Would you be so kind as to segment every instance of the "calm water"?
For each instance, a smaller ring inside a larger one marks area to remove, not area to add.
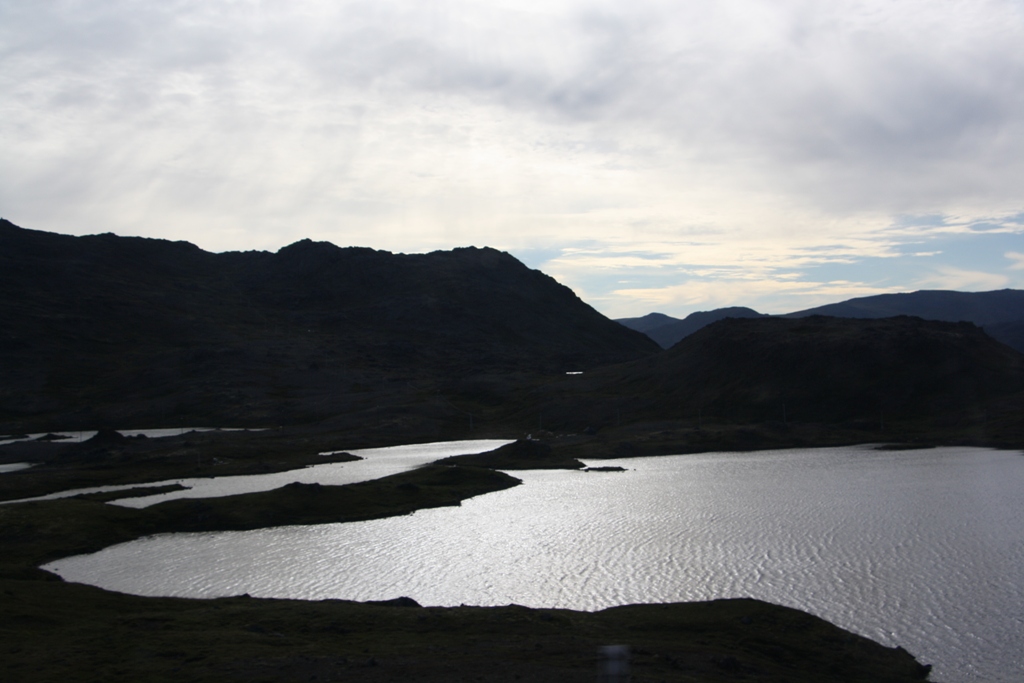
[[[130,430],[118,430],[122,435],[132,437],[142,435],[152,438],[157,438],[182,435],[191,432],[226,431],[264,431],[260,429],[230,428],[193,428],[184,427],[180,428],[169,428]],[[88,440],[98,433],[94,430],[89,431],[78,431],[54,432],[54,436],[61,437],[57,440],[62,443],[78,443]],[[34,433],[25,435],[21,438],[10,438],[0,437],[0,445],[18,442],[36,440],[48,433]]]
[[[379,599],[408,595],[427,605],[528,605],[592,610],[619,604],[749,596],[803,609],[889,645],[901,645],[935,668],[934,681],[1024,681],[1024,456],[1017,453],[961,448],[882,453],[862,447],[648,458],[596,463],[623,465],[626,473],[524,472],[525,485],[466,501],[461,507],[421,511],[409,516],[366,522],[227,533],[164,535],[113,547],[94,555],[64,559],[46,566],[67,579],[136,594],[210,597],[245,593],[265,597]]]
[[[511,441],[490,439],[441,442],[382,448],[350,450],[346,451],[363,459],[358,461],[313,465],[300,469],[267,474],[200,478],[182,478],[149,483],[144,486],[179,484],[188,488],[167,493],[114,500],[111,504],[139,508],[179,498],[210,498],[272,490],[294,482],[342,485],[380,478],[408,470],[445,457],[482,452],[495,449]],[[85,493],[124,491],[141,486],[139,483],[73,489],[37,497],[6,501],[10,503],[63,498]]]

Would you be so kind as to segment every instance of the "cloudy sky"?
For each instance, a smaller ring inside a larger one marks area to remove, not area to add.
[[[778,313],[875,293],[929,289],[986,290],[1024,286],[1024,0],[615,0],[263,0],[0,0],[0,215],[24,227],[71,234],[110,233],[187,240],[213,251],[279,248],[302,237],[411,253],[471,245],[501,248],[557,278],[606,315],[619,318],[657,310],[677,316],[732,304]]]

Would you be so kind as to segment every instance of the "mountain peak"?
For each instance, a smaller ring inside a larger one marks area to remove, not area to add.
[[[412,391],[411,379],[463,378],[482,373],[560,373],[639,358],[658,351],[654,342],[605,318],[558,282],[497,249],[470,247],[428,254],[399,254],[302,239],[273,253],[264,251],[209,253],[186,243],[108,236],[75,237],[20,229],[6,223],[0,226],[0,305],[0,347],[7,355],[0,383],[0,422],[78,410],[98,419],[103,406],[142,419],[188,414],[216,421],[310,418],[348,410],[366,401],[364,391],[392,391],[391,377],[402,377],[393,391]]]

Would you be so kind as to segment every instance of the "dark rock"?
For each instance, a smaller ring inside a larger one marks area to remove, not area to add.
[[[410,597],[403,596],[395,598],[381,601],[367,601],[367,604],[371,604],[384,606],[407,607],[423,607],[416,601]]]
[[[122,444],[127,438],[118,431],[111,429],[102,429],[89,439],[83,442],[83,445],[98,446],[105,446],[109,445]]]
[[[41,436],[36,439],[38,441],[47,441],[51,442],[54,441],[67,440],[73,438],[66,435],[50,433],[44,434],[46,435]]]
[[[583,462],[555,451],[549,443],[530,439],[521,439],[489,452],[451,457],[440,461],[447,464],[456,464],[505,470],[544,469],[583,469]]]
[[[552,447],[548,444],[541,441],[531,439],[525,440],[521,439],[497,449],[494,454],[508,457],[523,461],[530,460],[541,461],[551,457],[552,451]]]

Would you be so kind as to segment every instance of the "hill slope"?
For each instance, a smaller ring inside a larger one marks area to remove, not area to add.
[[[887,294],[857,298],[788,314],[784,317],[796,318],[818,315],[853,318],[882,318],[900,315],[908,315],[928,319],[954,322],[969,321],[984,328],[990,336],[1024,353],[1024,342],[1020,330],[1024,322],[1024,291],[1005,289],[986,292],[967,292],[936,290],[926,290],[908,293]]]
[[[658,312],[653,312],[641,317],[615,319],[615,321],[629,328],[646,334],[663,326],[678,322],[681,320]]]
[[[966,292],[939,290],[925,290],[908,293],[887,294],[856,298],[845,301],[787,314],[783,317],[795,318],[819,315],[853,318],[880,318],[907,315],[933,320],[940,320],[953,322],[968,321],[980,326],[1017,320],[1024,320],[1024,291],[1005,289],[986,292]]]
[[[487,373],[558,373],[635,359],[659,351],[652,341],[605,318],[547,275],[531,270],[509,255],[489,248],[407,255],[303,241],[274,252],[208,253],[188,243],[107,235],[73,237],[23,229],[0,220],[0,349],[5,361],[0,369],[0,421],[15,429],[26,420],[49,416],[90,426],[115,418],[119,424],[191,420],[246,424],[309,419],[384,401],[392,394],[410,394],[413,380]]]
[[[847,423],[905,420],[935,422],[944,426],[960,421],[981,420],[1019,405],[1024,392],[1024,356],[991,339],[973,324],[930,321],[909,317],[866,320],[814,316],[805,318],[725,319],[703,328],[660,355],[592,372],[581,378],[566,378],[564,395],[550,397],[549,419],[593,423],[613,423],[617,412],[627,419],[720,419],[743,422],[784,421]],[[590,396],[586,404],[571,396]]]
[[[1006,289],[988,292],[967,292],[931,290],[863,297],[786,314],[779,317],[796,318],[820,315],[836,317],[873,319],[907,315],[925,319],[955,322],[964,321],[972,322],[984,329],[987,334],[1016,350],[1024,352],[1024,291]],[[713,322],[727,317],[746,318],[766,315],[744,307],[730,307],[704,312],[696,312],[681,320],[661,313],[652,313],[642,317],[617,319],[620,324],[648,335],[663,348],[669,348],[680,340]]]
[[[618,319],[615,321],[645,334],[667,350],[684,338],[712,323],[727,318],[751,318],[762,317],[766,315],[745,307],[728,307],[707,311],[694,312],[682,320],[658,313],[653,313],[640,318]]]

